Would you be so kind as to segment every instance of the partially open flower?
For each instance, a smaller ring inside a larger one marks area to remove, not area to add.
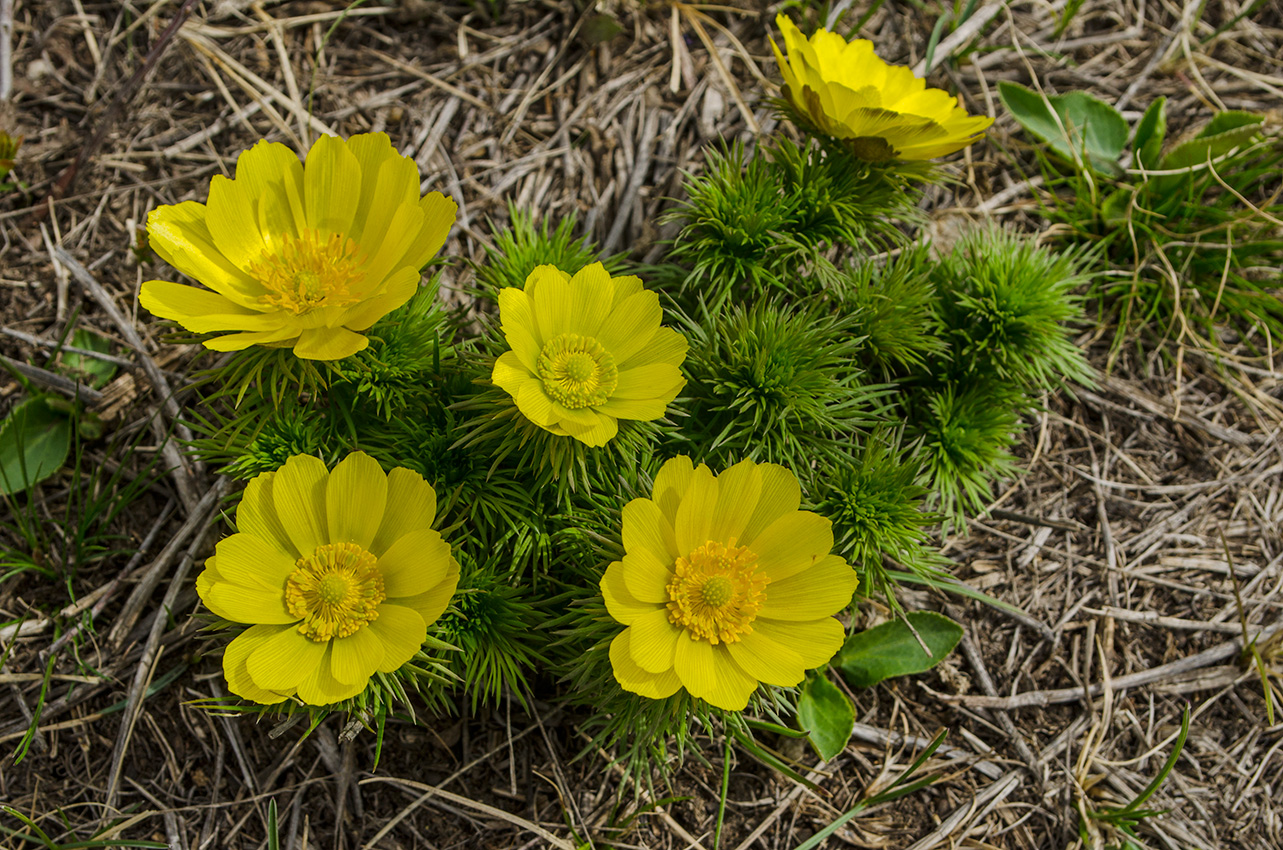
[[[653,498],[632,500],[623,510],[624,558],[609,565],[600,584],[610,616],[627,626],[611,643],[610,657],[615,676],[623,689],[651,698],[666,698],[684,687],[690,694],[726,710],[742,710],[759,682],[779,686],[797,686],[807,670],[827,663],[842,645],[845,629],[832,615],[849,604],[858,582],[854,569],[833,553],[831,522],[813,512],[801,511],[798,479],[782,466],[743,461],[715,477],[705,465],[694,467],[689,457],[680,456],[665,463],[655,479]]]
[[[206,205],[192,201],[154,209],[147,220],[150,246],[171,265],[214,291],[154,279],[143,284],[139,302],[156,316],[174,320],[192,332],[231,332],[205,341],[206,347],[222,351],[243,349],[251,345],[290,346],[301,359],[336,360],[353,354],[369,345],[362,332],[410,299],[420,284],[420,269],[441,249],[457,211],[456,203],[437,192],[419,197],[419,173],[414,161],[397,153],[384,133],[340,138],[326,135],[313,144],[304,165],[286,145],[261,141],[238,158],[235,179],[214,176]]]
[[[969,116],[954,97],[941,89],[930,88],[908,68],[887,64],[876,55],[871,41],[861,39],[850,42],[823,28],[807,40],[788,17],[780,13],[775,20],[783,35],[788,59],[772,39],[772,45],[785,85],[785,96],[799,122],[818,133],[843,141],[856,156],[869,161],[933,159],[959,150],[977,141],[994,120],[986,116]]]
[[[656,293],[645,290],[636,276],[613,277],[597,262],[571,276],[551,265],[537,267],[528,277],[524,289],[504,288],[499,295],[502,330],[512,350],[498,357],[491,380],[511,395],[521,413],[536,425],[556,435],[572,437],[590,446],[601,447],[618,433],[617,419],[650,420],[660,418],[686,383],[678,368],[686,356],[687,341],[681,334],[661,326],[661,308]]]
[[[212,612],[228,620],[252,625],[231,642],[224,654],[224,671],[231,692],[260,704],[275,704],[293,696],[310,705],[329,705],[361,694],[375,673],[396,671],[416,654],[425,640],[427,626],[439,619],[456,590],[460,571],[449,546],[431,526],[437,509],[434,489],[417,474],[399,467],[385,475],[377,462],[364,453],[352,453],[329,472],[319,458],[303,455],[293,457],[277,472],[260,474],[249,483],[236,514],[239,532],[220,541],[196,583],[200,597]]]

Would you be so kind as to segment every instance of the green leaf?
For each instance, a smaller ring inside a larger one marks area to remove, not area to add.
[[[1147,109],[1137,126],[1132,148],[1134,168],[1156,169],[1161,159],[1161,152],[1167,129],[1167,120],[1165,103],[1166,97],[1158,97]]]
[[[106,385],[116,373],[117,367],[112,363],[95,358],[68,352],[63,355],[63,364],[78,377],[83,377],[93,388],[100,388]],[[99,335],[83,329],[77,329],[74,333],[70,344],[74,347],[106,354],[110,352],[110,341]]]
[[[1126,144],[1129,129],[1126,121],[1114,107],[1084,92],[1074,91],[1058,95],[1044,96],[1016,83],[1001,81],[998,89],[1003,103],[1025,130],[1049,145],[1056,154],[1072,162],[1082,161],[1097,172],[1119,177],[1122,171],[1117,162]]]
[[[0,425],[0,494],[7,495],[22,491],[53,475],[64,463],[70,450],[71,422],[67,416],[54,410],[43,397],[35,397],[14,408]]]
[[[580,32],[580,37],[591,47],[608,41],[624,32],[623,27],[611,16],[607,14],[595,14],[588,18],[583,25]]]
[[[802,687],[797,706],[798,725],[809,734],[810,741],[820,756],[827,761],[842,752],[849,740],[854,727],[854,708],[851,701],[842,690],[833,684],[824,672],[810,673]]]
[[[903,620],[893,620],[851,636],[832,662],[832,666],[838,668],[852,687],[870,687],[885,679],[924,672],[939,663],[957,645],[963,634],[963,627],[939,613],[921,611],[907,614],[908,622],[931,650],[930,657],[925,653],[917,638]]]
[[[1259,133],[1264,116],[1238,111],[1227,111],[1218,114],[1193,138],[1175,146],[1162,160],[1161,169],[1168,170],[1186,168],[1204,163],[1211,158],[1215,158],[1246,142]]]

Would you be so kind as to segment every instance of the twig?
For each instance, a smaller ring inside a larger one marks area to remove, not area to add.
[[[213,487],[202,497],[174,536],[149,567],[125,603],[107,638],[107,642],[118,647],[133,627],[141,612],[142,607],[158,585],[165,570],[177,554],[180,547],[198,528],[206,529],[227,484],[227,479],[220,477]]]
[[[183,556],[153,621],[127,697],[121,725],[112,758],[104,807],[104,821],[109,819],[114,809],[126,753],[145,693],[147,682],[151,679],[159,658],[160,639],[167,626],[179,592],[185,587],[185,580],[197,554],[204,545],[206,537],[213,530],[210,525],[202,524],[201,530],[196,534]],[[220,479],[208,495],[216,495],[221,491],[226,479]]]
[[[128,79],[119,87],[105,113],[95,120],[96,128],[74,161],[64,169],[45,198],[32,210],[27,223],[33,225],[43,219],[50,211],[53,203],[70,194],[76,180],[87,163],[96,153],[123,115],[125,109],[145,80],[153,72],[181,26],[186,20],[197,0],[185,0],[171,22],[159,35],[142,63]]]
[[[1104,692],[1104,683],[1098,682],[1084,688],[1070,688],[1025,692],[1006,697],[935,694],[942,701],[960,704],[970,707],[1012,709],[1074,702],[1082,698],[1097,696]],[[1157,667],[1112,679],[1110,685],[1112,690],[1123,690],[1156,682],[1221,662],[1234,657],[1244,649],[1244,641],[1240,638],[1231,640],[1189,657]],[[1258,643],[1264,642],[1283,630],[1283,623],[1277,623],[1269,627],[1258,630],[1251,638]]]
[[[90,404],[96,404],[102,401],[103,395],[100,391],[65,376],[0,355],[0,364],[17,372],[35,383],[73,398],[78,398]]]
[[[0,101],[8,101],[12,90],[12,66],[13,0],[0,0]]]
[[[140,365],[133,361],[117,356],[65,344],[7,327],[0,327],[0,333],[29,344],[44,348],[54,348],[63,353],[68,353],[99,360],[129,369],[141,369]]]

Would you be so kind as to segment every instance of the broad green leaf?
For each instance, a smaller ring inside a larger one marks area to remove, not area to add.
[[[1161,168],[1165,170],[1180,169],[1202,164],[1227,152],[1247,142],[1259,133],[1263,117],[1249,113],[1236,111],[1218,113],[1194,138],[1177,145],[1162,158]]]
[[[1126,121],[1114,107],[1084,92],[1074,91],[1058,95],[1044,96],[1016,83],[1001,81],[999,85],[1000,98],[1016,120],[1030,133],[1047,144],[1059,156],[1072,162],[1081,160],[1095,171],[1119,177],[1122,171],[1117,162],[1126,144],[1129,129]]]
[[[1161,152],[1167,129],[1167,120],[1165,102],[1165,97],[1158,97],[1147,109],[1137,126],[1132,148],[1134,168],[1156,169],[1161,159]]]
[[[917,639],[903,620],[893,620],[851,636],[831,663],[841,672],[852,687],[870,687],[885,679],[924,672],[938,664],[957,645],[963,634],[962,626],[937,612],[910,612],[906,618],[932,652],[928,657]]]
[[[78,377],[83,377],[93,388],[100,388],[106,385],[115,374],[117,367],[112,363],[95,358],[68,352],[63,354],[63,363]],[[83,329],[77,329],[74,333],[70,344],[74,347],[106,354],[110,352],[110,341],[99,335]]]
[[[798,726],[809,734],[809,739],[820,756],[826,761],[833,758],[844,749],[850,738],[854,727],[854,708],[849,698],[831,682],[823,670],[809,674],[801,689],[797,705]]]
[[[580,32],[580,37],[591,47],[609,41],[623,32],[623,28],[614,18],[607,14],[595,14],[588,18],[583,25]]]
[[[23,491],[54,474],[64,463],[70,450],[71,422],[66,415],[53,409],[44,397],[35,397],[15,407],[0,425],[0,494],[7,495]]]

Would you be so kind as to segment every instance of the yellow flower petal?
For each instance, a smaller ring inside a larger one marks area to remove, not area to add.
[[[642,291],[644,287],[640,277],[633,275],[626,275],[613,278],[614,290],[611,306],[612,311],[628,298]]]
[[[304,196],[307,225],[325,234],[336,233],[347,234],[351,228],[356,207],[355,201],[361,197],[362,174],[358,160],[349,150],[345,141],[336,136],[323,136],[317,140],[308,153],[304,166]]]
[[[855,571],[840,557],[829,554],[813,566],[785,579],[771,582],[766,591],[766,599],[759,613],[761,617],[791,621],[813,620],[836,613],[849,605],[858,583]]]
[[[604,320],[609,315],[614,293],[614,283],[603,265],[599,262],[585,267],[573,276],[569,283],[569,306],[565,326],[566,331],[596,338]]]
[[[369,298],[346,311],[339,323],[349,330],[356,331],[365,331],[376,322],[408,302],[418,290],[422,279],[419,269],[406,266],[393,272],[384,285],[384,293]]]
[[[258,282],[225,257],[216,247],[207,226],[205,205],[191,201],[175,205],[158,207],[149,214],[147,224],[149,244],[163,259],[176,269],[243,307],[254,307],[265,290]]]
[[[529,382],[539,380],[524,367],[515,351],[506,351],[496,359],[491,378],[493,383],[503,389],[514,398],[518,396],[523,385]]]
[[[705,641],[683,637],[677,642],[674,658],[674,670],[683,687],[694,696],[724,710],[739,711],[746,707],[750,696],[757,686],[757,682],[740,668],[734,661],[724,645],[715,647]]]
[[[151,280],[143,283],[139,296],[141,306],[158,317],[175,320],[189,330],[199,333],[222,330],[276,330],[284,324],[284,319],[278,313],[264,313],[243,308],[221,294],[167,281]]]
[[[592,411],[593,424],[586,426],[577,422],[569,422],[563,419],[560,424],[569,435],[591,447],[599,447],[603,446],[616,436],[618,429],[617,421],[614,417]]]
[[[617,419],[624,419],[644,421],[649,421],[663,417],[669,404],[677,394],[675,390],[669,398],[635,399],[614,399],[593,408],[598,412]]]
[[[537,333],[529,298],[525,292],[519,289],[508,287],[501,290],[498,297],[501,319],[501,327],[506,340],[523,367],[533,375],[537,373],[539,356],[542,348],[542,343]]]
[[[656,332],[662,318],[662,313],[657,294],[652,291],[642,291],[628,298],[612,311],[610,315],[603,323],[597,339],[618,364],[625,362],[631,357],[644,349]]]
[[[749,545],[754,544],[760,533],[781,517],[798,510],[801,498],[800,485],[796,476],[784,467],[774,464],[759,464],[759,471],[762,484],[757,507],[741,535],[741,545]]]
[[[261,232],[273,238],[282,233],[294,235],[306,224],[303,200],[303,165],[298,155],[286,145],[262,140],[240,154],[236,162],[235,181],[244,187],[250,197],[258,199],[259,211],[258,225]]]
[[[414,657],[426,638],[426,625],[421,615],[411,608],[386,603],[378,607],[379,616],[368,625],[366,630],[372,632],[382,643],[384,654],[376,670],[386,673],[394,672]]]
[[[255,684],[248,672],[246,664],[248,657],[266,641],[285,630],[294,628],[292,626],[272,625],[254,625],[244,631],[230,642],[224,652],[223,661],[224,674],[230,691],[241,698],[257,703],[266,705],[279,703],[288,698],[290,692],[281,692],[264,689]]]
[[[644,603],[634,597],[628,589],[624,576],[622,561],[615,561],[608,566],[599,585],[608,611],[616,621],[629,626],[637,617],[655,610],[657,605]]]
[[[626,587],[630,595],[641,602],[662,604],[668,602],[669,596],[666,588],[673,576],[673,571],[667,561],[658,560],[648,548],[640,548],[626,554],[620,563]]]
[[[421,529],[407,533],[396,540],[378,560],[379,569],[383,576],[385,593],[389,599],[418,596],[446,579],[451,565],[450,547],[435,530]]]
[[[399,467],[394,469],[387,475],[388,489],[386,507],[381,524],[369,549],[376,557],[383,555],[391,545],[403,536],[415,531],[430,529],[434,520],[437,502],[434,489],[418,473]]]
[[[416,204],[401,204],[395,211],[376,252],[371,255],[365,266],[366,281],[373,286],[377,280],[381,284],[395,268],[405,265],[406,254],[413,246],[423,225],[424,214]]]
[[[712,512],[717,503],[719,486],[717,481],[706,465],[700,464],[694,471],[691,482],[678,510],[674,527],[677,553],[682,554],[688,553],[710,540],[710,531],[712,523]]]
[[[762,482],[758,464],[746,459],[733,466],[718,476],[717,500],[712,510],[708,539],[720,541],[739,541],[756,508],[762,488]]]
[[[660,673],[674,668],[674,656],[679,639],[687,639],[683,630],[670,623],[667,610],[660,607],[634,619],[631,625],[631,654],[634,661],[645,671],[651,673]]]
[[[253,263],[260,259],[267,249],[255,212],[255,199],[244,181],[238,182],[217,174],[211,181],[207,205],[206,222],[218,250],[239,268],[248,273]]]
[[[328,542],[327,515],[325,496],[329,471],[320,459],[307,455],[299,455],[290,458],[276,474],[271,484],[272,501],[281,526],[296,549],[306,558],[319,546]]]
[[[265,472],[254,477],[247,485],[236,511],[236,524],[238,531],[255,536],[295,559],[302,554],[293,544],[277,516],[271,496],[271,488],[276,472]]]
[[[618,383],[611,400],[622,399],[636,400],[649,399],[668,395],[671,391],[674,398],[676,393],[685,382],[677,366],[670,363],[655,363],[619,371]]]
[[[328,661],[327,654],[329,642],[310,640],[292,627],[282,630],[266,639],[248,655],[247,670],[255,685],[268,690],[281,691],[291,691],[299,687],[306,678],[313,674],[324,658]]]
[[[670,525],[676,522],[677,510],[688,489],[693,478],[694,468],[691,457],[680,455],[665,462],[655,477],[653,490],[655,502]],[[677,553],[674,535],[672,554],[675,558]]]
[[[362,451],[350,454],[337,464],[329,476],[326,486],[325,504],[327,513],[328,543],[351,542],[368,551],[383,518],[388,488],[387,478],[378,462]]]
[[[219,541],[216,547],[215,566],[222,580],[248,588],[280,593],[286,578],[295,567],[296,559],[281,551],[277,546],[249,533],[238,533]]]
[[[384,658],[384,644],[367,625],[349,636],[336,638],[331,641],[331,673],[336,680],[344,684],[365,686]]]
[[[540,382],[531,382],[521,386],[516,401],[518,408],[523,415],[533,423],[541,427],[547,427],[554,423],[553,410],[553,401],[547,396]]]
[[[786,621],[759,617],[753,624],[755,632],[759,632],[777,643],[790,648],[799,654],[803,666],[807,669],[814,669],[828,663],[842,646],[846,636],[842,624],[834,617],[828,616],[821,619],[806,621]]]
[[[443,613],[456,592],[460,572],[458,562],[451,556],[445,567],[445,576],[440,582],[423,593],[409,597],[396,598],[394,604],[416,610],[428,626],[434,623]]]
[[[414,246],[407,255],[406,262],[412,268],[419,270],[438,253],[444,244],[457,216],[458,210],[457,203],[438,192],[433,192],[423,197],[419,202],[419,207],[423,215],[422,224]]]
[[[792,512],[781,517],[759,535],[753,542],[753,551],[759,556],[761,568],[771,577],[773,584],[810,568],[829,555],[833,547],[832,523],[828,519],[811,512]]]
[[[352,355],[368,347],[368,337],[341,328],[317,328],[302,331],[293,349],[295,354],[302,359],[323,360],[338,360]]]
[[[648,673],[637,665],[631,658],[630,637],[631,628],[627,628],[614,638],[610,646],[609,655],[615,678],[623,689],[653,699],[663,699],[673,695],[682,685],[673,669],[661,674]]]
[[[678,367],[685,359],[688,349],[688,341],[683,335],[672,329],[661,327],[642,349],[630,357],[616,362],[620,370],[637,368],[656,363],[665,363]]]
[[[546,341],[563,333],[570,332],[572,291],[571,282],[563,277],[559,272],[555,274],[543,271],[540,275],[536,286],[526,288],[539,338]],[[553,267],[542,266],[536,272]]]
[[[649,499],[639,498],[629,501],[622,510],[622,540],[625,551],[630,554],[648,552],[655,561],[662,564],[671,564],[680,553],[674,530],[656,502]],[[658,491],[659,480],[657,476],[656,487]],[[689,458],[682,458],[688,463]]]
[[[215,583],[208,588],[202,600],[211,611],[222,618],[235,622],[251,624],[281,624],[297,622],[299,618],[286,610],[285,605],[283,587],[271,590],[263,586],[246,586],[225,581]]]
[[[207,348],[218,351],[234,351],[243,350],[251,345],[259,345],[293,341],[299,334],[298,329],[287,327],[272,331],[236,333],[217,337],[207,340],[202,344]]]
[[[399,155],[385,133],[356,134],[347,140],[347,148],[357,160],[361,175],[360,196],[355,205],[351,237],[363,245],[366,241],[365,234],[381,234],[396,207],[403,203],[414,203],[419,198],[419,177],[417,168],[412,161]]]
[[[346,684],[338,681],[332,674],[331,652],[328,644],[317,644],[325,647],[325,653],[297,688],[298,697],[306,704],[320,706],[333,704],[354,697],[362,692],[369,682]]]
[[[789,647],[774,640],[755,627],[752,632],[743,635],[740,641],[727,644],[727,649],[733,659],[746,674],[762,683],[784,687],[797,686],[805,676],[805,669],[800,654]]]

